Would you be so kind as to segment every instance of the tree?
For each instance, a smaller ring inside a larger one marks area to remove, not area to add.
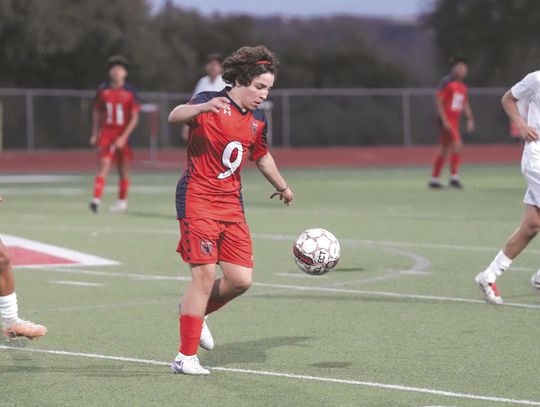
[[[538,62],[540,58],[540,46],[537,40],[537,28],[540,24],[540,2],[533,0],[438,0],[434,9],[426,18],[427,25],[434,29],[441,62],[446,61],[450,56],[459,54],[467,57],[470,63],[471,81],[478,85],[507,85],[515,82],[527,72],[538,69]]]

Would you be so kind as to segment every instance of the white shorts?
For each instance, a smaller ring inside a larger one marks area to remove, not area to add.
[[[522,161],[522,173],[526,180],[527,184],[527,190],[524,197],[523,202],[526,204],[534,206],[540,208],[540,161],[528,159],[524,154]]]

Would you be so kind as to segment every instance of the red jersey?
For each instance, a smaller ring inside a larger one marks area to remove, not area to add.
[[[252,160],[257,160],[268,153],[266,137],[267,123],[264,112],[258,109],[242,111],[229,97],[227,91],[230,87],[218,92],[203,92],[191,99],[190,104],[203,104],[216,97],[226,97],[230,99],[231,110],[221,110],[217,113],[211,112],[200,114],[189,123],[190,129],[188,142],[187,163],[184,173],[177,186],[176,199],[177,219],[192,218],[206,218],[230,222],[245,222],[241,190],[241,181],[240,172],[246,157]]]
[[[140,109],[136,87],[126,82],[122,88],[115,88],[111,87],[110,83],[103,83],[98,87],[94,101],[94,108],[102,112],[102,121],[100,125],[101,134],[108,133],[115,133],[119,136],[126,127],[130,120],[133,113]]]
[[[451,76],[449,75],[442,80],[438,87],[437,94],[437,98],[442,99],[444,111],[451,124],[457,126],[465,103],[468,99],[468,90],[466,85],[462,82],[456,80]]]

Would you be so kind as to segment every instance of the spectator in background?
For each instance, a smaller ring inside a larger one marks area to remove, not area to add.
[[[221,55],[216,53],[212,53],[207,55],[204,69],[207,75],[201,78],[196,85],[192,97],[193,97],[202,92],[217,92],[223,90],[226,86],[226,85],[222,78],[222,61],[223,59]],[[185,124],[182,128],[182,137],[186,142],[188,139],[189,127]]]

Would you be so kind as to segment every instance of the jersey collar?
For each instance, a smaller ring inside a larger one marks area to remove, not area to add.
[[[233,87],[227,86],[220,92],[222,94],[230,100],[232,106],[234,106],[239,113],[243,115],[247,115],[250,111],[247,109],[244,110],[239,107],[234,100],[230,97],[228,93],[232,88]]]

